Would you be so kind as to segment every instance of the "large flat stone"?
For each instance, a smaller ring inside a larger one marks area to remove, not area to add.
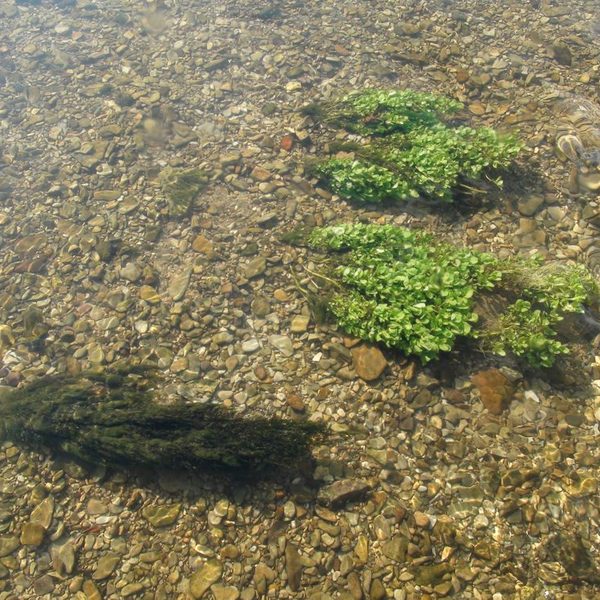
[[[203,597],[210,587],[218,581],[221,577],[223,568],[221,563],[215,559],[211,559],[204,564],[200,569],[193,574],[190,580],[190,593],[195,600],[199,599]]]

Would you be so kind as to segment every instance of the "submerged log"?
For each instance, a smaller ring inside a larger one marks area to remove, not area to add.
[[[22,388],[0,394],[0,437],[19,443],[63,451],[90,463],[117,466],[137,466],[184,469],[211,468],[229,468],[257,472],[280,468],[288,468],[309,455],[311,443],[323,436],[323,427],[319,424],[262,417],[239,417],[217,406],[205,404],[158,404],[150,387],[154,378],[129,373],[106,375],[87,374],[78,377],[60,376],[42,378]]]

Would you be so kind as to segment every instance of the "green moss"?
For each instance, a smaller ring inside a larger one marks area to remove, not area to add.
[[[313,118],[316,120],[322,120],[326,118],[327,110],[326,106],[316,103],[311,103],[304,106],[300,109],[300,113],[304,116]]]
[[[33,306],[30,306],[23,312],[22,319],[24,333],[27,338],[38,337],[42,332],[45,333],[47,328],[44,324],[44,316],[42,311]]]
[[[206,173],[200,169],[192,169],[184,170],[167,167],[160,173],[160,180],[161,186],[168,200],[169,214],[175,217],[189,215],[199,194],[204,190],[208,182],[208,177]]]
[[[328,143],[328,149],[329,153],[334,154],[341,152],[347,152],[347,153],[364,151],[364,146],[356,142],[352,142],[339,140],[334,140]]]
[[[120,466],[140,466],[195,469],[201,467],[236,469],[258,472],[292,465],[308,455],[311,443],[322,436],[323,428],[318,424],[261,417],[239,417],[214,405],[204,404],[178,404],[162,405],[156,402],[150,387],[159,383],[149,373],[124,370],[106,375],[89,372],[80,377],[58,376],[44,378],[15,391],[6,393],[0,400],[0,434],[15,441],[64,451],[88,462]]]

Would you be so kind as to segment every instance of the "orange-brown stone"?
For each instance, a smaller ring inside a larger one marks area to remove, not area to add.
[[[485,371],[481,371],[472,376],[472,382],[478,389],[482,403],[489,412],[495,415],[500,415],[509,405],[513,395],[514,387],[511,381],[498,369],[490,369]]]
[[[360,346],[352,350],[353,365],[355,370],[359,377],[366,381],[371,381],[377,379],[384,371],[388,364],[382,352],[377,347],[371,346]]]

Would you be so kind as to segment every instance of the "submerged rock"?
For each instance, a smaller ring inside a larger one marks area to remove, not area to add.
[[[105,579],[111,576],[114,571],[121,560],[121,557],[115,553],[108,553],[99,559],[95,570],[92,575],[92,578],[97,581]]]
[[[319,492],[317,499],[321,504],[335,508],[342,506],[349,502],[361,499],[371,488],[370,484],[365,480],[344,479],[323,487]]]
[[[15,536],[0,536],[0,558],[3,558],[13,553],[19,546],[19,539]]]
[[[285,555],[287,578],[290,589],[294,592],[299,592],[303,567],[301,557],[295,545],[288,541],[285,550]]]
[[[482,403],[493,415],[500,415],[509,405],[513,395],[514,387],[511,381],[498,369],[490,369],[475,374],[472,378],[472,382],[478,389]]]
[[[380,377],[383,372],[386,368],[388,364],[383,354],[378,348],[370,346],[361,346],[352,350],[353,365],[355,370],[359,377],[366,381],[373,381]]]
[[[575,533],[564,533],[560,532],[549,539],[544,549],[546,557],[550,561],[560,564],[563,569],[565,574],[570,578],[581,581],[586,581],[597,584],[600,583],[600,569],[594,561],[589,549],[584,545],[580,536]]]
[[[193,574],[190,580],[190,594],[195,599],[201,599],[211,586],[221,579],[223,568],[222,564],[217,559],[211,559],[204,564],[197,572]]]
[[[39,546],[43,541],[46,530],[38,523],[34,523],[30,522],[24,524],[21,534],[20,540],[22,544],[35,547]]]
[[[177,519],[181,510],[181,504],[177,503],[161,506],[149,506],[144,508],[142,512],[143,516],[155,527],[165,527],[171,525],[176,522]]]
[[[189,215],[199,194],[204,190],[208,182],[208,176],[200,169],[177,170],[167,166],[161,173],[160,178],[161,186],[168,200],[169,214],[172,216],[184,216]]]
[[[37,523],[46,530],[49,528],[53,518],[55,503],[52,496],[48,496],[38,504],[34,510],[32,511],[30,519],[32,523]]]

